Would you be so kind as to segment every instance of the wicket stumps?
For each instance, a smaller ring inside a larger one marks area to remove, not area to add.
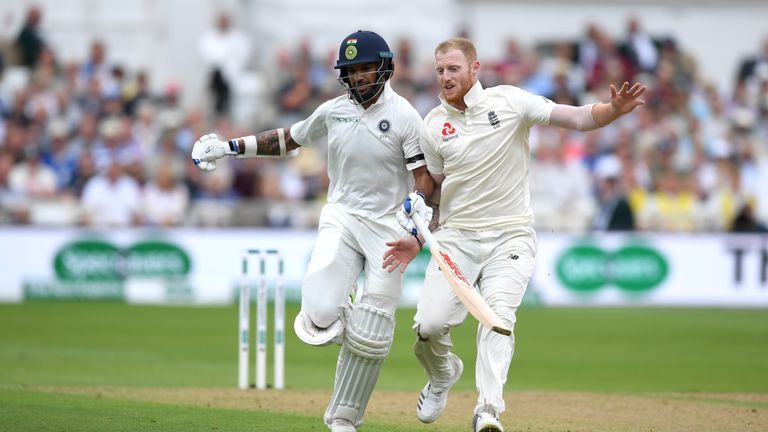
[[[255,388],[260,389],[267,389],[267,354],[268,280],[272,279],[274,287],[274,359],[273,363],[274,377],[273,388],[278,389],[284,389],[284,362],[285,328],[284,312],[285,308],[284,279],[284,264],[282,255],[275,249],[262,250],[256,249],[247,249],[242,251],[242,259],[241,280],[239,298],[239,341],[238,386],[241,390],[249,387],[249,336],[250,314],[250,283],[249,263],[251,256],[256,256],[258,265],[258,280],[256,298],[256,327],[255,342],[256,348],[255,365],[256,377]],[[272,266],[268,265],[268,261],[273,261]],[[272,268],[271,274],[268,269]]]

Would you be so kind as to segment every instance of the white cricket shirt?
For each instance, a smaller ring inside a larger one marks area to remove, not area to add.
[[[544,97],[534,95],[514,86],[497,86],[485,90],[478,81],[463,98],[468,108],[462,112],[447,103],[441,95],[441,104],[430,112],[424,120],[425,128],[421,143],[430,173],[445,175],[441,190],[440,210],[442,226],[470,230],[503,229],[529,226],[533,221],[528,182],[528,173],[530,160],[529,131],[534,124],[548,124],[551,112],[555,104]]]
[[[327,136],[328,148],[328,173],[330,181],[327,202],[339,204],[350,213],[371,218],[393,213],[399,208],[405,196],[413,190],[413,176],[409,171],[426,164],[419,145],[420,134],[423,124],[420,116],[408,101],[393,91],[387,81],[378,100],[366,110],[350,101],[346,95],[327,101],[317,108],[310,117],[293,125],[290,130],[293,140],[303,146],[309,146]]]

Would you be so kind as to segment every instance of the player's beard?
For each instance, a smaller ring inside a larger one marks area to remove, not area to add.
[[[349,97],[354,103],[362,105],[376,98],[380,94],[383,89],[384,83],[381,79],[377,82],[371,83],[367,82],[359,83],[355,83],[355,86],[348,88]]]
[[[459,106],[464,105],[464,97],[472,86],[472,79],[471,74],[469,71],[464,75],[458,76],[441,84],[441,91],[443,96],[448,103],[452,105],[457,105]],[[447,83],[454,87],[450,89],[444,88]]]
[[[358,103],[364,103],[374,98],[380,90],[380,84],[366,84],[352,90],[353,92],[353,96]]]

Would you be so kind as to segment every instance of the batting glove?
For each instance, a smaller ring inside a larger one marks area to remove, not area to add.
[[[215,169],[216,165],[215,161],[227,155],[232,155],[237,154],[237,149],[232,147],[230,143],[219,140],[216,134],[206,134],[196,141],[193,147],[191,155],[193,163],[200,169],[204,171],[211,171]]]
[[[427,224],[431,221],[433,213],[433,209],[426,204],[424,197],[421,193],[415,192],[411,192],[406,198],[403,203],[402,209],[398,211],[396,215],[398,222],[408,233],[415,236],[419,234],[417,228],[411,218],[411,215],[418,213]]]

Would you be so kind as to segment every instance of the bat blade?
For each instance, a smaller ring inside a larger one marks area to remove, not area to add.
[[[429,230],[427,225],[418,214],[413,214],[412,218],[420,232],[425,238],[430,248],[430,252],[453,289],[456,295],[469,312],[473,316],[482,324],[491,330],[502,335],[510,336],[512,332],[500,319],[471,283],[466,278],[449,254],[442,249],[437,241]]]

